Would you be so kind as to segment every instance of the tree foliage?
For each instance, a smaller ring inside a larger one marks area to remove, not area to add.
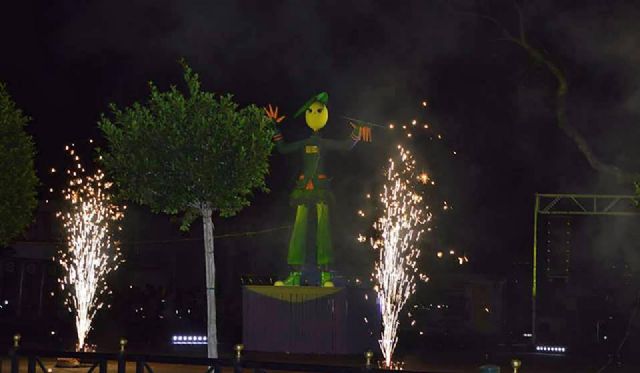
[[[204,239],[208,319],[207,328],[208,357],[218,358],[215,293],[215,267],[212,212],[216,211],[222,216],[231,216],[249,204],[249,197],[254,189],[266,190],[264,177],[268,171],[268,158],[272,149],[273,122],[255,104],[240,109],[230,95],[217,95],[202,91],[198,77],[183,61],[184,77],[187,88],[187,96],[173,86],[167,92],[162,92],[150,82],[151,94],[147,104],[136,103],[122,110],[111,104],[111,116],[101,116],[99,125],[109,143],[109,149],[100,152],[107,170],[119,188],[122,197],[150,207],[153,211],[173,214],[185,212],[182,228],[187,229],[196,216],[202,216]]]
[[[0,247],[8,244],[10,240],[20,234],[32,221],[33,211],[37,204],[36,189],[38,182],[34,168],[35,147],[32,138],[24,129],[31,118],[24,115],[11,98],[4,84],[0,82]]]
[[[146,104],[137,103],[123,109],[110,105],[111,116],[101,116],[99,126],[110,144],[108,150],[101,152],[104,164],[121,191],[123,197],[149,207],[154,211],[174,214],[187,211],[184,228],[194,219],[201,204],[206,203],[223,216],[231,216],[249,204],[249,197],[254,189],[266,190],[264,177],[268,170],[268,160],[272,147],[273,124],[255,104],[240,109],[230,95],[218,95],[202,91],[198,75],[182,62],[188,95],[184,94],[174,86],[162,93],[155,84],[150,83],[150,97]]]

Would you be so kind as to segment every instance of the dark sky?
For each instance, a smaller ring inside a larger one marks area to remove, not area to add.
[[[5,81],[16,102],[33,120],[29,128],[36,141],[40,174],[63,156],[63,144],[99,137],[95,121],[110,101],[123,106],[146,98],[148,81],[152,80],[162,87],[182,81],[178,58],[183,57],[199,73],[207,90],[233,93],[240,104],[278,104],[289,116],[313,93],[329,91],[332,118],[326,132],[328,137],[347,136],[348,130],[336,115],[343,113],[382,123],[403,123],[415,118],[429,122],[447,141],[432,141],[425,134],[407,143],[438,181],[439,195],[455,206],[451,214],[436,220],[438,245],[466,250],[484,270],[500,271],[488,264],[498,254],[503,265],[513,259],[526,259],[530,250],[534,192],[574,192],[631,193],[630,185],[620,185],[592,171],[572,142],[555,125],[554,110],[555,83],[547,71],[531,62],[520,48],[500,40],[501,32],[494,24],[464,12],[488,13],[513,31],[517,29],[517,13],[513,1],[265,1],[62,0],[56,1],[15,1],[3,5],[0,14],[0,80]],[[632,1],[596,1],[560,2],[548,0],[523,4],[525,25],[531,43],[540,48],[566,72],[569,83],[569,119],[605,161],[638,171],[639,165],[640,71],[640,3]],[[374,144],[361,146],[351,154],[331,158],[336,192],[340,201],[341,237],[355,234],[351,220],[366,191],[375,190],[384,161],[397,140],[386,132],[374,131]],[[239,216],[257,227],[289,223],[293,215],[285,206],[296,165],[286,166],[287,158],[276,155],[270,177],[271,196],[257,195],[255,204]],[[295,139],[307,134],[302,122],[290,120],[283,125],[286,138]],[[424,98],[430,103],[426,111],[419,106]]]

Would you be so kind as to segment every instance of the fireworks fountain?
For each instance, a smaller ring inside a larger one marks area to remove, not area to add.
[[[103,307],[101,296],[109,291],[106,281],[108,273],[116,270],[121,262],[120,252],[117,242],[113,242],[113,229],[119,229],[116,222],[123,218],[123,209],[112,203],[109,191],[112,183],[104,181],[104,174],[99,170],[91,176],[85,175],[85,171],[72,146],[65,148],[75,162],[74,168],[67,169],[68,185],[63,191],[64,198],[69,203],[67,212],[58,212],[57,216],[62,220],[65,233],[65,250],[60,250],[58,260],[63,269],[63,275],[59,280],[60,285],[65,294],[65,304],[70,312],[74,313],[78,339],[77,350],[81,351],[86,349],[86,338],[91,328],[92,321],[97,311]]]
[[[378,201],[372,207],[379,212],[377,219],[373,225],[373,232],[358,235],[356,239],[361,243],[369,242],[378,256],[371,278],[380,308],[382,321],[382,328],[379,344],[384,360],[380,362],[382,368],[403,369],[403,362],[391,360],[397,344],[401,313],[415,292],[418,281],[427,282],[431,279],[418,270],[418,259],[421,253],[421,248],[417,246],[424,232],[433,232],[429,224],[435,211],[424,200],[423,194],[428,196],[429,202],[433,204],[442,197],[435,189],[436,182],[430,173],[416,170],[416,162],[412,154],[401,145],[398,145],[398,156],[388,160],[388,167],[385,173],[386,179]],[[437,125],[422,120],[415,119],[402,123],[390,123],[386,126],[373,125],[377,127],[385,127],[402,143],[419,141],[421,148],[427,140],[433,144],[429,149],[444,149],[453,159],[458,157],[458,151],[452,149]],[[422,249],[433,253],[437,260],[444,260],[445,254],[435,243],[439,240],[421,241]],[[450,249],[447,258],[457,258],[457,262],[461,267],[470,261],[464,250]],[[451,212],[453,206],[443,199],[441,207],[443,213]],[[417,325],[416,315],[410,311],[406,315],[410,320],[411,328]],[[423,110],[430,106],[425,99],[420,103]],[[362,210],[358,210],[358,215],[364,219],[368,215]],[[412,309],[425,309],[422,305],[414,304]],[[418,335],[423,336],[425,331],[420,330]],[[371,194],[366,194],[366,199],[371,199]],[[442,158],[441,152],[435,157]],[[365,317],[364,322],[369,323]]]
[[[424,230],[422,228],[433,216],[421,207],[422,197],[414,187],[415,181],[424,182],[425,175],[415,175],[415,161],[410,152],[399,145],[399,163],[390,158],[385,183],[379,198],[383,208],[382,216],[373,224],[378,235],[377,239],[371,239],[371,246],[380,253],[373,273],[373,278],[382,313],[382,330],[379,344],[387,367],[393,367],[392,358],[398,339],[397,334],[400,313],[411,295],[415,292],[417,278],[421,277],[415,264],[421,252],[416,244]]]

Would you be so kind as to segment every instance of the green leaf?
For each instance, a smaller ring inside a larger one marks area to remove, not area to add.
[[[231,216],[250,204],[249,200],[254,190],[267,190],[264,179],[268,169],[268,162],[272,147],[273,126],[260,108],[254,105],[240,108],[231,94],[217,95],[202,90],[198,75],[181,59],[187,91],[186,95],[174,86],[163,92],[153,83],[149,82],[150,94],[146,101],[122,108],[110,104],[108,113],[100,117],[99,126],[109,145],[99,151],[109,176],[119,185],[120,197],[148,206],[154,211],[172,214],[185,213],[181,229],[187,229],[198,215],[194,213],[193,206],[198,203],[207,203],[222,216]]]
[[[34,168],[35,147],[31,136],[26,133],[25,128],[30,119],[15,105],[7,91],[5,85],[0,82],[0,246],[5,246],[14,238],[23,232],[26,227],[32,222],[33,211],[37,205],[36,188],[38,182]]]

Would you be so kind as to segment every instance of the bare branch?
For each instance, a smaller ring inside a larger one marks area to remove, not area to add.
[[[502,32],[504,36],[504,40],[512,41],[510,40],[514,39],[514,37],[497,19],[488,15],[477,13],[465,11],[460,11],[456,12],[464,15],[467,15],[484,19],[492,23],[499,28]]]
[[[567,115],[566,104],[566,97],[568,93],[568,84],[565,73],[540,50],[530,45],[527,40],[522,11],[517,2],[515,2],[519,17],[519,37],[514,37],[496,18],[482,14],[475,14],[475,16],[491,22],[501,29],[505,36],[502,40],[508,41],[517,45],[521,48],[528,54],[530,58],[544,66],[555,78],[557,83],[556,96],[556,122],[558,127],[574,142],[589,164],[591,168],[600,173],[612,176],[620,183],[631,183],[640,180],[640,174],[636,172],[631,172],[625,171],[618,167],[604,162],[595,154],[592,148],[587,141],[580,133],[577,129],[570,125]],[[469,14],[475,13],[465,12]]]
[[[514,0],[514,4],[516,9],[518,13],[519,23],[519,28],[520,38],[524,43],[528,42],[526,40],[526,35],[525,31],[523,14],[522,10],[517,1]]]

